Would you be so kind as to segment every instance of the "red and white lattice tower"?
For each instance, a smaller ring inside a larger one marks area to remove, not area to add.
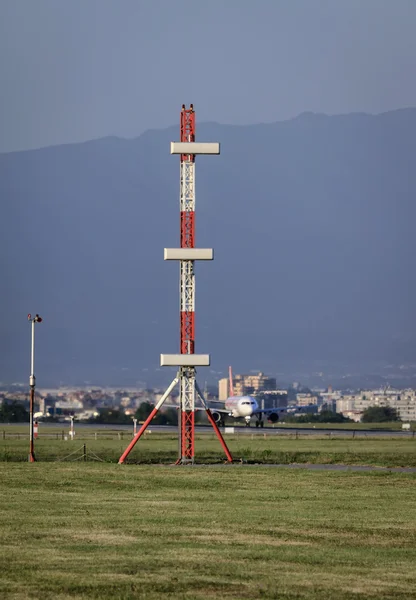
[[[194,461],[194,455],[195,379],[195,365],[188,365],[180,368],[180,406],[179,437],[180,455],[177,460],[183,463]],[[195,286],[194,263],[192,257],[188,253],[188,257],[180,260],[180,352],[184,355],[194,355],[195,347]],[[180,249],[195,249],[195,154],[180,154]],[[180,143],[195,143],[195,115],[192,104],[187,111],[183,104],[180,119]]]
[[[178,260],[180,264],[180,354],[161,354],[160,366],[177,366],[179,370],[175,378],[120,458],[118,463],[124,463],[131,450],[176,385],[180,384],[179,454],[177,464],[192,464],[194,460],[195,445],[194,440],[195,412],[195,399],[199,397],[210,421],[225,452],[228,461],[232,461],[232,457],[207,405],[196,380],[196,366],[210,366],[210,356],[206,354],[195,354],[195,283],[194,264],[195,260],[213,260],[213,249],[195,249],[195,158],[196,154],[215,155],[220,153],[219,143],[195,143],[195,114],[192,103],[188,110],[183,104],[180,119],[180,142],[171,142],[171,154],[180,154],[180,249],[164,248],[164,260]]]

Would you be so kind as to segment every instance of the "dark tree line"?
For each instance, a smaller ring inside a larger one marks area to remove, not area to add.
[[[90,422],[108,424],[131,424],[133,416],[140,422],[144,421],[150,414],[154,407],[153,403],[147,402],[143,402],[136,411],[134,415],[125,415],[121,410],[109,408],[99,409],[99,415],[90,420]],[[152,423],[160,425],[177,425],[178,421],[178,411],[174,408],[167,408],[162,412],[158,412],[153,419]]]
[[[366,409],[363,414],[361,420],[363,422],[371,423],[369,422],[378,423],[395,421],[400,420],[395,409],[388,407],[381,407],[373,406]]]
[[[353,421],[349,418],[344,416],[340,413],[335,413],[331,411],[323,411],[320,413],[312,413],[301,415],[297,417],[295,416],[285,415],[284,419],[286,422],[303,423],[347,423]]]
[[[4,402],[0,407],[0,422],[8,423],[21,422],[29,422],[29,413],[24,406],[24,405],[16,401],[9,402]]]

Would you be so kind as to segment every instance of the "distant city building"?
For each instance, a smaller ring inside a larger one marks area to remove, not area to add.
[[[84,410],[83,403],[78,400],[66,399],[68,400],[60,400],[55,403],[54,412],[56,414],[67,414],[65,415],[81,412]]]
[[[279,390],[266,390],[255,394],[258,400],[259,405],[262,409],[269,408],[288,407],[288,395],[287,390],[277,389]]]
[[[396,410],[398,417],[405,422],[416,422],[416,390],[410,389],[399,390],[388,387],[381,389],[366,390],[357,392],[342,392],[328,388],[309,390],[298,385],[296,395],[291,389],[289,394],[290,404],[300,406],[299,412],[304,412],[328,410],[340,413],[356,421],[360,420],[364,411],[371,406],[387,406]],[[142,402],[156,403],[161,397],[164,390],[156,389],[124,389],[108,388],[102,389],[90,387],[87,389],[69,388],[48,389],[36,390],[35,406],[39,408],[39,414],[61,416],[76,414],[78,419],[97,414],[98,409],[107,408],[119,408],[127,414],[133,415]],[[261,372],[254,375],[234,375],[233,386],[235,395],[254,395],[262,408],[282,407],[288,405],[288,391],[276,388],[276,379],[265,375]],[[28,407],[29,399],[28,391],[22,387],[9,389],[0,393],[0,403],[16,401]],[[228,378],[224,378],[219,381],[219,399],[224,402],[230,394]],[[178,400],[177,390],[168,400],[168,404],[176,404]]]
[[[223,378],[219,380],[219,388],[218,386],[219,392],[219,401],[225,401],[229,396],[229,382],[228,378]]]
[[[362,415],[367,408],[374,406],[385,407],[389,407],[396,410],[398,417],[403,421],[416,421],[416,391],[411,389],[403,390],[396,390],[389,388],[381,390],[369,390],[361,392],[357,394],[343,395],[338,399],[336,405],[337,411],[348,417],[350,412],[355,416],[351,416],[355,421],[358,414]]]
[[[46,409],[45,398],[40,398],[39,401],[39,412],[43,415],[46,413]]]
[[[331,387],[331,390],[328,389],[328,391],[319,393],[318,402],[318,404],[321,404],[333,402],[337,402],[341,397],[341,393],[336,391],[333,391]]]
[[[238,396],[249,395],[268,390],[276,390],[276,378],[268,377],[261,372],[256,375],[246,375],[238,374],[233,376],[233,383],[234,395]],[[219,401],[225,401],[229,396],[229,382],[228,378],[219,379]]]
[[[347,416],[346,413],[351,411],[355,411],[355,401],[356,399],[354,395],[352,396],[341,396],[336,402],[336,412],[341,413]]]
[[[296,403],[298,406],[302,406],[317,405],[318,403],[318,398],[317,396],[312,394],[313,393],[297,393],[296,396]]]

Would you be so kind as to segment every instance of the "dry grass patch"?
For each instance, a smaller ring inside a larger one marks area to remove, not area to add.
[[[362,600],[410,599],[416,588],[416,529],[415,476],[401,474],[341,473],[295,471],[261,468],[222,468],[190,469],[89,464],[4,464],[0,465],[0,555],[1,567],[0,597],[4,600],[29,598],[56,599],[181,599],[260,598]]]

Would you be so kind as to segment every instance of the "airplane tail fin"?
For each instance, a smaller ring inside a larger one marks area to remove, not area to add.
[[[232,397],[234,396],[233,379],[232,372],[232,368],[233,367],[229,366],[229,391],[230,397]]]

